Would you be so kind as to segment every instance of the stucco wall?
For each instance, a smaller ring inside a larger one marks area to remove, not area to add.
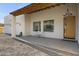
[[[23,34],[24,36],[25,34],[25,15],[24,14],[22,15],[16,16],[16,35],[19,35],[21,31]],[[11,23],[13,19],[12,19],[11,15],[9,15],[5,17],[4,20],[5,28],[4,26],[5,33],[11,34]]]
[[[41,36],[53,38],[58,38],[63,39],[64,35],[63,37],[63,20],[64,16],[63,15],[67,12],[66,9],[69,8],[71,13],[74,15],[76,15],[75,9],[76,11],[75,6],[74,4],[70,4],[68,5],[63,5],[53,8],[52,8],[45,10],[34,13],[31,14],[31,35],[36,35],[41,34]],[[54,19],[54,32],[43,32],[43,21],[46,20],[52,20],[50,19]],[[42,25],[41,23],[41,32],[34,32],[33,29],[33,22],[35,21],[41,21]]]
[[[26,35],[31,35],[31,18],[30,20],[31,16],[32,15],[26,14],[25,15],[25,31]]]
[[[22,15],[16,16],[16,33],[19,34],[20,34],[21,31],[24,37],[26,35],[25,32],[25,15],[23,13]]]
[[[4,18],[4,33],[12,34],[11,33],[11,19],[10,15],[6,16]]]

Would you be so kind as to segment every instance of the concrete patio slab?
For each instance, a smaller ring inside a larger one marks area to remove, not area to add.
[[[79,55],[79,44],[78,46],[77,42],[67,41],[55,39],[48,38],[44,38],[31,36],[26,36],[22,37],[18,37],[18,39],[21,39],[31,43],[31,44],[44,46],[50,48],[59,49],[57,50],[62,51],[69,52],[70,53]]]

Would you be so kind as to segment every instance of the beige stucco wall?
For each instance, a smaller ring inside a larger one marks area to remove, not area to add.
[[[23,13],[22,15],[16,16],[16,31],[18,35],[21,31],[24,37],[26,35],[25,28],[25,15]]]
[[[25,25],[26,23],[25,27],[25,31],[26,35],[31,35],[31,18],[30,20],[31,16],[29,14],[25,14]]]
[[[24,37],[26,35],[25,32],[25,15],[23,13],[22,15],[16,16],[16,35],[19,35],[21,31],[22,32]],[[12,20],[14,20],[12,16],[13,15],[7,15],[9,16],[5,16],[4,19],[4,25],[5,23],[4,29],[5,33],[11,34],[11,29],[12,25],[10,24],[12,24]]]
[[[31,35],[36,35],[41,34],[41,36],[53,38],[58,38],[63,39],[64,35],[63,37],[63,20],[64,16],[63,16],[66,12],[66,8],[68,7],[69,8],[71,13],[74,15],[76,15],[76,7],[75,9],[76,5],[72,4],[74,5],[70,4],[65,6],[64,5],[53,8],[52,8],[45,10],[34,13],[33,13],[29,16],[31,16],[31,28],[30,26],[31,30]],[[50,19],[54,19],[54,32],[43,32],[43,21],[46,20],[52,20]],[[41,21],[42,25],[41,23],[41,32],[34,32],[33,29],[33,22],[35,21]]]
[[[9,15],[7,16],[5,16],[4,19],[4,33],[12,34],[11,33],[11,16]]]

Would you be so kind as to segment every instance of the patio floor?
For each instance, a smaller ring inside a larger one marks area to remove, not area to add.
[[[61,55],[79,55],[79,44],[78,46],[77,42],[67,41],[57,39],[49,38],[44,38],[31,36],[25,36],[23,37],[17,37],[17,39],[28,42],[28,43],[38,46],[46,48],[52,52],[53,51]]]

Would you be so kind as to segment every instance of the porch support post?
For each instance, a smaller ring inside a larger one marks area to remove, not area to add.
[[[13,16],[12,14],[12,18],[11,27],[11,37],[14,38],[16,37],[16,16]]]

